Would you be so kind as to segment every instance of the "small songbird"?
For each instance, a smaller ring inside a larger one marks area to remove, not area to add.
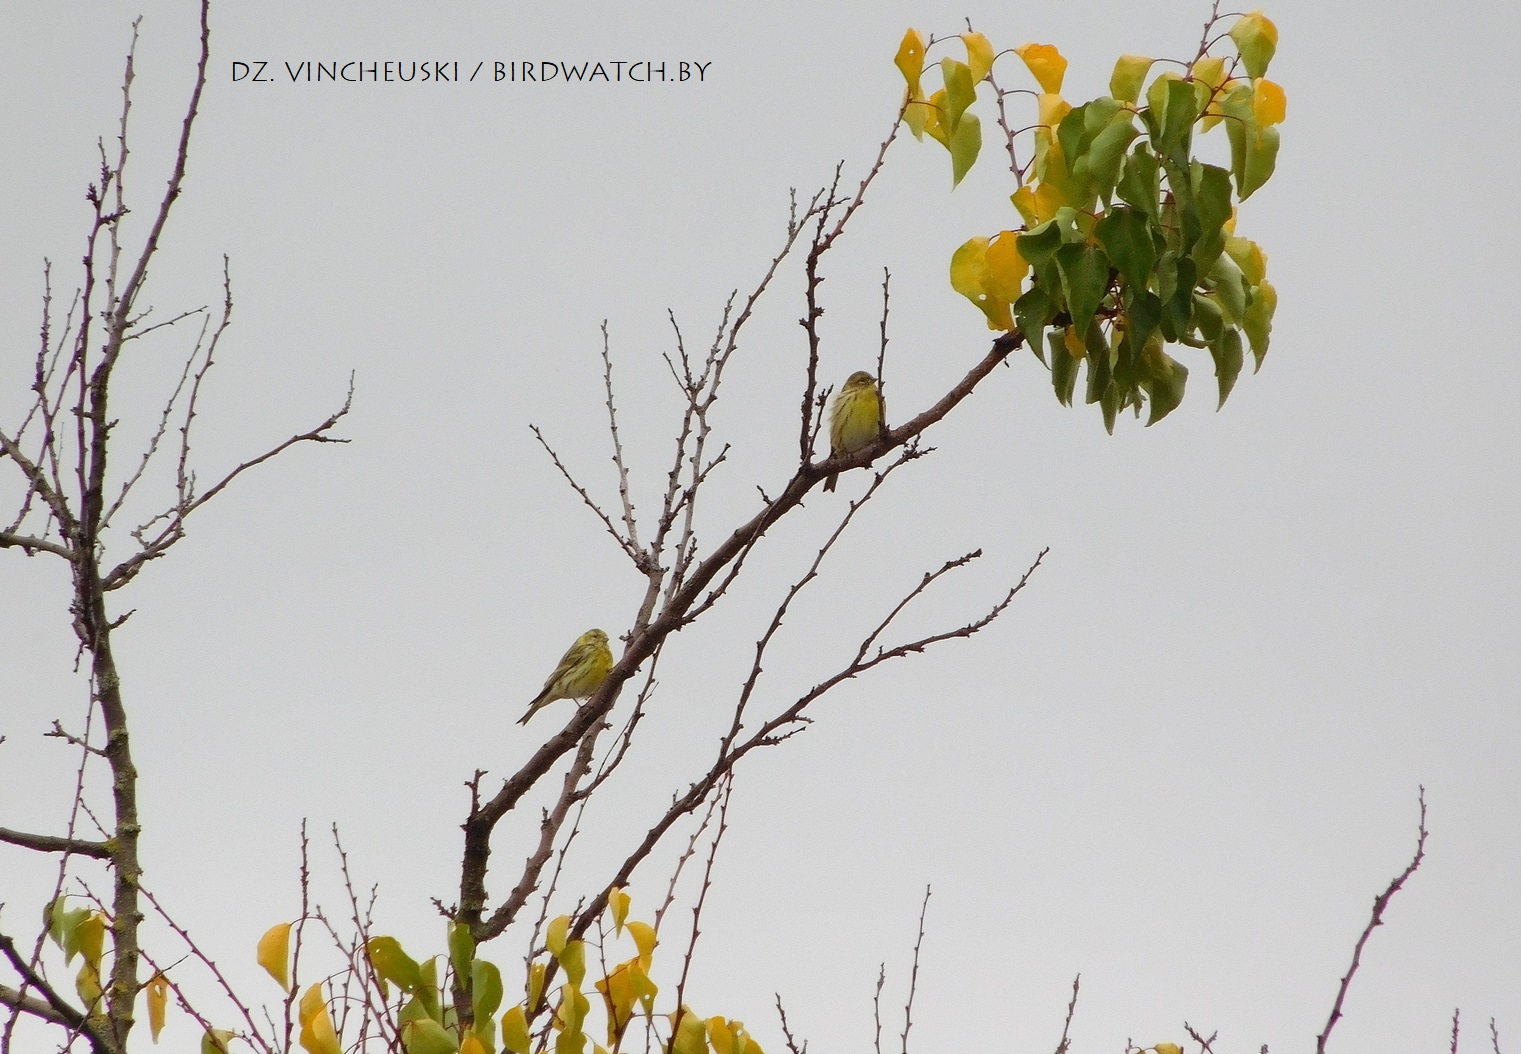
[[[585,699],[592,695],[604,682],[614,663],[606,633],[600,629],[593,629],[583,633],[566,652],[538,695],[518,723],[525,725],[534,714],[550,703],[560,699]]]
[[[876,440],[883,430],[885,418],[885,405],[876,381],[871,374],[859,370],[850,376],[832,400],[830,424],[831,457],[857,452]],[[826,478],[823,490],[832,491],[836,488],[837,474],[832,474]]]

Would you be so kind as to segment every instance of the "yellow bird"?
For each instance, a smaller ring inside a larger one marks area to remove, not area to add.
[[[534,714],[551,702],[561,699],[584,699],[594,694],[603,683],[614,664],[606,633],[600,629],[592,629],[582,634],[566,652],[538,695],[518,723],[525,725]]]
[[[873,375],[860,370],[849,377],[832,401],[830,424],[831,457],[854,453],[864,448],[877,439],[883,430],[885,418],[885,404]],[[832,491],[836,488],[837,474],[832,474],[826,479],[823,490]]]

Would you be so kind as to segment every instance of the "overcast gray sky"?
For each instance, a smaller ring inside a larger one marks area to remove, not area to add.
[[[818,1050],[868,1050],[877,965],[887,962],[886,1006],[901,1006],[922,890],[932,885],[913,1028],[917,1049],[1054,1049],[1074,974],[1082,973],[1074,1049],[1105,1052],[1219,1030],[1218,1051],[1305,1050],[1320,1030],[1372,900],[1413,852],[1420,784],[1430,805],[1428,858],[1374,935],[1333,1045],[1343,1051],[1445,1050],[1453,1007],[1464,1010],[1465,1050],[1484,1050],[1491,1015],[1508,1050],[1521,1046],[1521,923],[1518,366],[1511,319],[1519,279],[1511,4],[1276,2],[1266,9],[1282,33],[1271,75],[1289,94],[1277,177],[1242,209],[1238,230],[1264,244],[1280,300],[1269,359],[1217,415],[1207,356],[1181,409],[1154,429],[1055,404],[1043,369],[1024,352],[929,438],[937,452],[903,471],[790,620],[765,701],[774,708],[830,671],[922,571],[981,546],[981,564],[933,596],[914,628],[977,616],[1049,545],[1046,563],[998,624],[829,696],[806,735],[742,768],[688,1002],[748,1022],[769,1051],[781,1050],[772,993]],[[1209,5],[1081,0],[1013,9],[1001,3],[346,3],[218,6],[211,68],[185,189],[151,276],[160,313],[217,301],[222,253],[230,256],[237,310],[198,419],[203,479],[324,418],[357,375],[348,446],[294,449],[197,514],[190,537],[120,600],[138,610],[117,641],[143,782],[147,880],[253,992],[275,994],[251,963],[257,935],[293,914],[299,820],[313,821],[326,896],[335,902],[325,828],[338,823],[360,879],[381,884],[379,925],[422,953],[443,933],[428,898],[452,899],[469,772],[508,773],[549,729],[513,724],[565,646],[587,627],[627,628],[642,584],[531,440],[535,422],[599,497],[615,498],[598,393],[599,323],[608,320],[640,507],[654,509],[676,407],[663,363],[673,310],[690,345],[707,345],[730,289],[751,289],[784,237],[788,188],[817,189],[841,159],[852,185],[875,157],[903,89],[890,60],[907,25],[949,36],[970,20],[1000,48],[1048,41],[1068,56],[1067,98],[1100,95],[1120,52],[1190,57]],[[98,136],[113,136],[131,16],[143,12],[132,134],[139,213],[159,188],[190,84],[195,24],[190,0],[13,6],[1,41],[0,420],[23,404],[36,342],[43,257],[60,292],[76,285]],[[899,422],[934,400],[986,349],[989,331],[945,280],[950,252],[968,237],[1015,225],[1006,170],[993,150],[953,194],[943,150],[904,138],[827,270],[824,363],[830,380],[874,364],[882,267],[893,272],[889,415]],[[774,600],[868,477],[858,471],[775,535],[747,591],[675,641],[646,732],[660,752],[629,769],[615,809],[592,823],[575,873],[594,883],[643,815],[689,781],[712,744]],[[61,823],[73,759],[41,733],[82,713],[61,565],[0,553],[0,825],[51,830]],[[795,266],[753,320],[715,420],[734,451],[707,510],[709,542],[748,516],[789,471],[804,347]],[[660,83],[293,84],[286,62],[497,61],[705,63],[701,79]],[[139,348],[118,412],[151,414],[189,337],[176,331]],[[29,926],[47,872],[15,850],[2,855],[4,928]],[[664,895],[663,871],[633,886],[636,916]],[[270,83],[233,80],[233,62],[269,62]]]

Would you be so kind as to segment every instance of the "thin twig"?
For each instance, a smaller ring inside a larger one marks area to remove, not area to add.
[[[911,1011],[916,992],[921,949],[924,936],[924,926],[928,903],[931,893],[931,887],[927,885],[922,903],[918,930],[913,955],[909,989],[904,1009],[905,1015],[904,1029],[901,1035],[902,1045],[900,1054],[908,1054],[908,1039],[912,1024]]]
[[[1316,1054],[1324,1054],[1327,1041],[1333,1029],[1342,1016],[1342,1007],[1352,981],[1359,967],[1363,950],[1374,929],[1382,923],[1382,916],[1390,901],[1422,863],[1427,836],[1426,821],[1426,806],[1423,785],[1418,794],[1419,809],[1418,838],[1415,852],[1410,862],[1402,872],[1394,878],[1383,892],[1375,898],[1370,918],[1356,943],[1349,969],[1342,979],[1324,1030],[1317,1038]]]
[[[1074,977],[1072,988],[1072,994],[1067,1007],[1062,1033],[1060,1040],[1054,1054],[1068,1054],[1071,1045],[1070,1036],[1070,1028],[1073,1020],[1080,987],[1080,973]]]

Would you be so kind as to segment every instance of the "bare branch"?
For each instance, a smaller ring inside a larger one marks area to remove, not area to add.
[[[8,935],[0,934],[0,951],[27,985],[41,994],[41,1000],[35,1000],[13,989],[0,988],[0,1003],[12,1006],[52,1023],[66,1027],[87,1037],[98,1050],[112,1048],[82,1013],[59,994],[44,977],[19,955],[12,939]]]
[[[238,465],[202,495],[181,503],[164,515],[170,521],[152,541],[147,542],[141,551],[117,565],[102,580],[103,590],[108,592],[117,589],[131,581],[147,562],[162,557],[184,534],[184,524],[189,515],[214,498],[242,473],[275,457],[289,448],[302,442],[346,443],[350,440],[325,435],[351,410],[354,387],[351,375],[347,396],[343,405],[315,428],[289,438],[262,454]]]
[[[725,776],[717,796],[717,813],[718,823],[707,858],[697,900],[692,910],[693,920],[687,950],[683,960],[682,972],[678,983],[676,1003],[682,1005],[691,962],[695,954],[695,948],[700,935],[700,918],[706,898],[711,888],[713,867],[722,839],[727,830],[727,812],[734,781],[733,774],[731,770]]]
[[[98,859],[111,859],[111,847],[105,843],[64,837],[34,834],[0,827],[0,841],[20,847],[43,852],[54,852],[91,857]]]
[[[882,1054],[881,1041],[882,1020],[880,1007],[882,990],[885,984],[885,962],[879,965],[879,976],[876,983],[873,999],[874,1027],[874,1054]]]
[[[905,1005],[905,1023],[901,1037],[902,1041],[901,1054],[908,1054],[908,1038],[912,1023],[911,1012],[916,991],[921,947],[924,936],[924,926],[928,903],[931,893],[931,888],[927,885],[921,908],[918,932],[914,948],[909,990]]]
[[[635,512],[630,491],[630,475],[625,461],[617,422],[607,319],[601,323],[603,375],[610,434],[613,446],[613,458],[619,480],[619,493],[623,508],[623,516],[628,544],[634,550],[640,550]]]
[[[1187,1033],[1194,1041],[1200,1045],[1201,1050],[1200,1054],[1213,1054],[1211,1043],[1218,1037],[1218,1032],[1214,1032],[1207,1038],[1202,1037],[1189,1023],[1185,1021],[1184,1028]]]
[[[66,546],[39,538],[0,530],[0,548],[19,548],[30,557],[38,552],[46,552],[72,562],[77,561],[77,554]]]
[[[1457,1054],[1459,1041],[1460,1012],[1460,1008],[1455,1008],[1452,1020],[1450,1044],[1450,1054]]]
[[[808,1041],[804,1040],[800,1047],[789,1028],[780,994],[776,992],[776,1003],[784,1039],[790,1054],[806,1054]]]
[[[1068,1054],[1071,1045],[1070,1036],[1070,1027],[1073,1020],[1080,987],[1080,973],[1074,977],[1072,988],[1072,995],[1067,1008],[1061,1037],[1054,1054]]]
[[[1370,918],[1355,946],[1350,967],[1342,979],[1331,1011],[1324,1030],[1317,1038],[1316,1054],[1324,1054],[1327,1041],[1333,1029],[1342,1016],[1342,1007],[1352,981],[1359,967],[1363,950],[1374,929],[1382,923],[1382,916],[1390,901],[1421,864],[1428,832],[1425,825],[1426,817],[1426,806],[1423,785],[1418,793],[1419,811],[1418,834],[1416,850],[1410,862],[1402,872],[1394,878],[1383,892],[1375,898]]]
[[[586,490],[572,475],[553,448],[549,445],[538,425],[529,424],[530,430],[549,456],[554,465],[574,491],[580,496],[585,504],[602,522],[621,548],[637,566],[641,559],[642,555],[629,539],[620,534],[612,521]]]

